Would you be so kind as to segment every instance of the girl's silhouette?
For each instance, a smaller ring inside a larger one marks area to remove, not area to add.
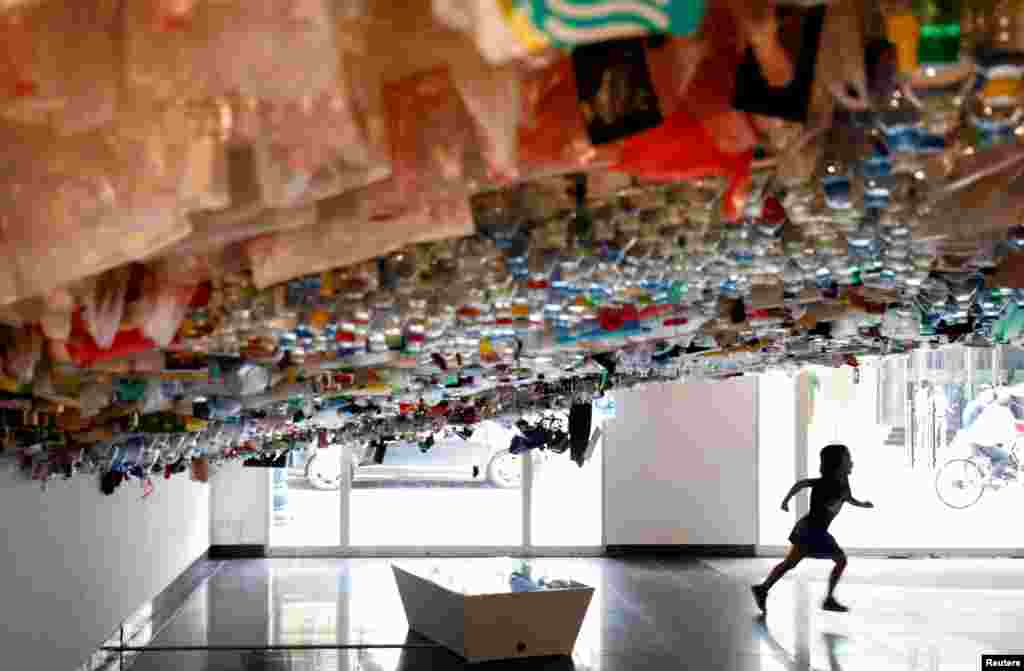
[[[789,537],[792,546],[785,559],[774,568],[763,583],[751,587],[759,609],[766,613],[766,601],[769,590],[786,573],[792,569],[805,557],[834,560],[835,564],[830,576],[827,596],[822,606],[826,611],[847,612],[847,608],[835,600],[834,591],[847,564],[846,555],[828,529],[844,503],[864,508],[874,508],[872,502],[860,502],[852,496],[848,480],[853,465],[849,450],[844,444],[829,444],[821,450],[821,478],[812,478],[798,481],[787,494],[782,504],[782,510],[789,512],[788,501],[804,488],[812,488],[809,513],[798,521]]]

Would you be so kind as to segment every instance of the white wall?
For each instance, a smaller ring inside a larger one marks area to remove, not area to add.
[[[617,417],[606,425],[605,498],[605,536],[607,545],[755,545],[757,538],[757,380],[752,375],[718,382],[658,384],[616,394]]]
[[[211,545],[269,545],[270,481],[271,468],[244,468],[241,461],[235,461],[225,465],[211,477],[212,492],[211,497]]]
[[[37,485],[8,472],[0,475],[0,513],[3,523],[0,551],[0,641],[4,668],[72,671],[100,646],[113,629],[161,591],[209,548],[209,485],[193,483],[184,475],[155,480],[156,490],[144,501],[140,484],[135,480],[123,484],[111,497],[100,493],[98,478],[80,476],[68,481],[54,481],[45,493]]]

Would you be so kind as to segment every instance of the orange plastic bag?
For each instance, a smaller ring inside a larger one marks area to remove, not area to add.
[[[415,186],[426,192],[465,185],[472,189],[487,180],[500,182],[515,178],[518,160],[516,132],[520,74],[517,66],[495,67],[483,59],[471,38],[434,20],[430,0],[414,0],[402,3],[375,0],[369,5],[367,31],[368,53],[361,73],[370,72],[384,82],[384,101],[393,160],[397,164],[396,156],[407,163],[392,167],[406,193]],[[425,184],[414,184],[409,176],[418,172],[429,178]]]
[[[523,109],[518,141],[520,170],[524,177],[569,172],[612,162],[616,156],[615,145],[607,145],[599,149],[590,142],[578,101],[572,63],[569,59],[563,59],[545,68],[525,75],[522,98]]]
[[[615,142],[594,146],[581,107],[579,87],[575,67],[587,67],[588,63],[581,55],[576,63],[568,57],[537,71],[524,74],[522,123],[519,136],[520,159],[524,174],[541,175],[573,171],[590,166],[605,165],[616,160],[620,146]],[[662,118],[669,116],[682,105],[690,106],[692,83],[712,49],[712,43],[705,39],[668,38],[629,43],[642,45],[645,65],[657,109]],[[606,65],[602,81],[606,81],[611,95],[617,69]],[[714,51],[716,59],[721,55]]]
[[[734,111],[719,119],[713,118],[702,124],[686,111],[680,111],[673,115],[660,127],[631,138],[624,143],[621,160],[611,169],[654,181],[678,181],[710,176],[721,176],[729,179],[729,187],[724,197],[723,214],[727,219],[736,219],[743,210],[750,181],[753,146],[745,136],[743,117]],[[717,147],[723,143],[728,124],[736,124],[740,130],[728,130],[728,145],[740,151],[726,153]],[[719,135],[713,135],[711,129],[718,129]]]
[[[34,7],[25,7],[0,16],[0,116],[20,123],[48,125],[61,133],[69,134],[91,130],[109,122],[115,117],[118,93],[119,63],[114,37],[117,20],[117,4],[108,0],[81,0],[74,2],[46,2]]]
[[[406,198],[414,198],[441,190],[465,188],[474,176],[482,175],[481,160],[473,132],[473,121],[459,95],[448,69],[443,67],[384,85],[384,105],[388,111],[388,122],[394,178]]]

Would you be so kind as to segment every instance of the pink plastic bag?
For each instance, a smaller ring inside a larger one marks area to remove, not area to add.
[[[160,167],[147,165],[144,151],[117,156],[132,143],[116,141],[111,133],[90,133],[64,139],[42,136],[22,129],[5,144],[13,169],[0,171],[0,218],[3,224],[0,251],[11,261],[0,269],[0,304],[31,297],[151,253],[187,234],[189,224],[176,213],[176,193],[172,187],[179,178],[172,170],[161,173]],[[161,177],[166,191],[160,193]]]
[[[0,116],[22,123],[49,126],[65,134],[88,131],[110,122],[114,117],[117,101],[119,62],[114,40],[117,4],[104,0],[82,0],[74,2],[49,2],[0,15]]]
[[[189,233],[189,224],[177,211],[182,171],[183,144],[176,142],[173,126],[161,122],[160,115],[136,126],[124,125],[64,138],[22,127],[0,127],[0,140],[6,150],[0,169],[0,213],[4,234],[0,241],[0,251],[12,262],[0,269],[0,304],[43,294],[55,288],[133,260],[143,258]]]
[[[125,3],[125,72],[128,85],[159,99],[206,99],[234,93],[259,98],[299,98],[318,95],[332,85],[337,77],[331,17],[323,0],[227,0],[198,3],[184,15],[166,12],[167,3],[152,4],[152,0],[131,0]]]
[[[338,78],[335,85],[318,95],[295,100],[259,100],[249,97],[237,104],[234,116],[235,140],[256,145],[257,172],[264,203],[274,207],[286,207],[333,196],[387,177],[391,173],[378,76],[366,66],[366,30],[361,23],[354,21],[337,21],[335,33],[338,50]]]

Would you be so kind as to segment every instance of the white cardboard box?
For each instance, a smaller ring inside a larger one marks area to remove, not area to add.
[[[400,595],[412,630],[444,646],[470,662],[571,654],[593,594],[593,588],[577,583],[565,588],[532,591],[490,590],[484,593],[471,589],[452,589],[452,580],[442,581],[420,571],[415,572],[393,565],[393,570]]]

